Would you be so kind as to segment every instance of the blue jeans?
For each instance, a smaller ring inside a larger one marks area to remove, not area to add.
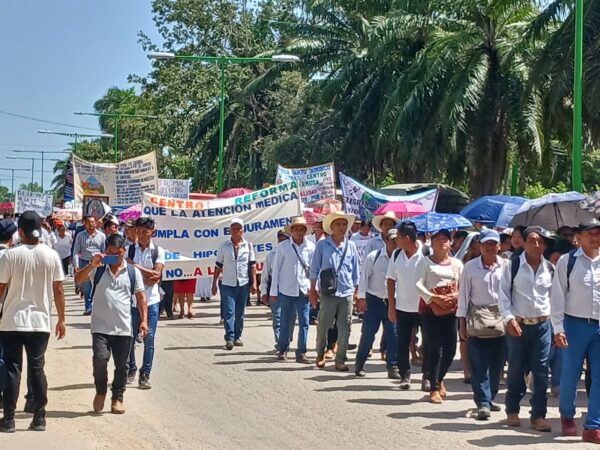
[[[563,364],[563,357],[564,349],[558,347],[552,344],[549,357],[549,367],[551,376],[550,378],[551,386],[559,386],[561,381],[561,377]]]
[[[92,291],[92,281],[86,281],[80,285],[83,293],[85,304],[85,311],[92,311],[92,297],[91,299]],[[84,268],[89,265],[89,261],[81,259],[79,262],[79,268],[80,270]]]
[[[309,320],[310,308],[310,304],[308,298],[302,295],[295,297],[287,296],[279,292],[278,299],[275,303],[279,303],[281,310],[281,328],[278,343],[279,352],[287,352],[289,349],[289,345],[293,337],[294,327],[297,315],[299,324],[298,337],[296,356],[299,356],[307,352],[307,341],[310,319]]]
[[[575,416],[576,391],[580,379],[584,358],[588,358],[592,373],[591,388],[588,400],[588,409],[586,421],[584,427],[591,430],[600,430],[600,375],[600,339],[598,323],[588,323],[587,320],[579,319],[565,315],[564,322],[564,329],[569,344],[563,353],[564,363],[560,386],[559,410],[561,415],[570,418]]]
[[[367,309],[364,313],[360,340],[356,358],[356,368],[362,368],[366,361],[369,353],[372,348],[376,334],[383,323],[383,337],[386,347],[386,365],[388,369],[397,366],[397,342],[395,325],[388,318],[388,304],[381,299],[368,293],[366,295]]]
[[[279,342],[280,335],[282,307],[281,309],[281,303],[279,300],[274,302],[270,301],[269,305],[272,313],[272,325],[275,339],[275,343]]]
[[[474,401],[478,408],[483,407],[490,407],[498,391],[502,371],[505,359],[505,336],[500,337],[484,339],[473,337],[468,337],[468,354],[471,367],[471,383],[474,396]]]
[[[522,331],[522,336],[518,337],[508,335],[507,340],[509,359],[506,400],[506,414],[518,414],[520,409],[520,402],[526,392],[525,376],[528,368],[532,373],[534,389],[530,400],[531,408],[531,419],[545,418],[547,409],[548,367],[552,333],[550,320],[533,325],[520,324]]]
[[[247,285],[233,287],[222,284],[221,288],[223,313],[224,315],[225,341],[233,341],[240,338],[243,332],[244,314],[250,288],[249,282]]]
[[[139,373],[149,377],[151,372],[155,347],[154,343],[159,314],[159,303],[148,306],[148,334],[144,339],[143,363]],[[137,369],[135,351],[135,339],[139,332],[140,320],[139,312],[136,308],[132,308],[132,314],[133,336],[131,343],[129,358],[129,374],[134,373]]]

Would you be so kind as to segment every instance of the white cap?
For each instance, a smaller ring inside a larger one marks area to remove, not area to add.
[[[239,224],[242,228],[244,227],[244,223],[242,219],[238,218],[233,218],[231,221],[230,226],[234,225],[235,224]]]

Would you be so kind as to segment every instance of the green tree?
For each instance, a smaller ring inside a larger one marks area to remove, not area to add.
[[[19,190],[22,190],[32,192],[43,192],[43,190],[41,186],[36,182],[33,183],[29,182],[31,183],[22,184],[19,186]]]

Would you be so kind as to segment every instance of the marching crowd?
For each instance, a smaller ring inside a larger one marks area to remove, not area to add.
[[[432,404],[444,404],[447,396],[446,378],[459,344],[465,381],[471,385],[477,420],[486,420],[502,409],[495,399],[507,366],[505,405],[507,426],[520,427],[520,405],[529,385],[531,392],[530,426],[537,431],[552,431],[546,416],[550,373],[552,394],[558,395],[562,434],[575,437],[580,431],[575,421],[577,388],[584,368],[588,395],[587,416],[581,432],[585,442],[600,442],[600,220],[588,219],[575,229],[562,227],[555,236],[537,225],[499,231],[482,227],[474,232],[440,229],[425,235],[410,221],[399,221],[392,212],[376,216],[369,222],[357,220],[353,215],[331,213],[313,227],[302,217],[292,218],[289,226],[277,233],[278,244],[264,262],[259,281],[253,244],[244,238],[244,222],[236,217],[230,224],[230,237],[219,246],[211,289],[212,296],[219,292],[226,350],[243,346],[244,314],[250,295],[256,293],[271,308],[277,360],[286,361],[293,348],[295,362],[325,368],[331,359],[337,372],[350,371],[348,351],[354,313],[363,321],[353,369],[355,376],[365,378],[379,328],[384,328],[378,345],[386,364],[388,378],[398,381],[401,391],[413,388],[411,375],[420,364],[420,388],[428,393]],[[0,432],[14,432],[24,347],[27,357],[27,412],[34,413],[30,429],[45,430],[47,385],[43,359],[51,332],[51,303],[55,302],[57,315],[55,333],[59,339],[65,336],[65,303],[62,283],[72,264],[75,282],[85,301],[85,315],[91,315],[93,374],[96,391],[92,409],[102,412],[108,390],[108,361],[113,358],[111,413],[124,413],[123,396],[127,385],[137,378],[140,389],[149,389],[158,319],[162,311],[173,319],[173,296],[179,301],[182,318],[186,302],[190,319],[195,283],[161,280],[166,251],[154,243],[155,221],[146,217],[120,225],[116,218],[106,217],[100,231],[94,217],[87,217],[72,239],[63,222],[55,221],[52,232],[35,212],[24,212],[16,223],[10,219],[0,220],[0,386],[4,412]],[[309,324],[316,324],[316,360],[308,357]],[[136,343],[143,344],[143,356],[139,371],[136,361]],[[297,341],[293,345],[297,322]]]

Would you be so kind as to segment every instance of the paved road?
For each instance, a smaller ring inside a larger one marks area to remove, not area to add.
[[[455,370],[447,383],[449,397],[443,405],[431,405],[414,381],[412,391],[402,392],[386,378],[385,367],[376,353],[367,368],[368,376],[362,379],[333,371],[332,365],[324,370],[289,362],[277,362],[272,351],[272,332],[267,307],[252,307],[247,311],[244,337],[245,347],[229,352],[222,349],[223,330],[219,324],[218,302],[196,305],[196,318],[160,322],[157,334],[157,347],[152,375],[153,390],[143,392],[132,386],[125,394],[125,416],[91,413],[94,392],[91,364],[91,338],[89,332],[89,318],[81,316],[83,306],[81,301],[70,294],[67,301],[67,337],[61,341],[51,340],[47,356],[47,374],[49,382],[48,429],[44,434],[26,431],[31,416],[24,414],[17,415],[17,434],[0,436],[0,449],[82,449],[295,448],[425,448],[434,449],[521,446],[553,449],[570,442],[584,449],[579,438],[564,438],[559,436],[557,401],[552,399],[549,415],[556,431],[550,434],[540,434],[526,428],[508,429],[500,423],[505,413],[495,413],[489,422],[476,422],[471,417],[473,407],[470,390],[462,382],[462,374]],[[355,325],[351,340],[357,343],[359,336],[359,325]],[[309,338],[314,345],[315,328],[311,327]],[[584,395],[580,393],[580,404],[584,404]]]

